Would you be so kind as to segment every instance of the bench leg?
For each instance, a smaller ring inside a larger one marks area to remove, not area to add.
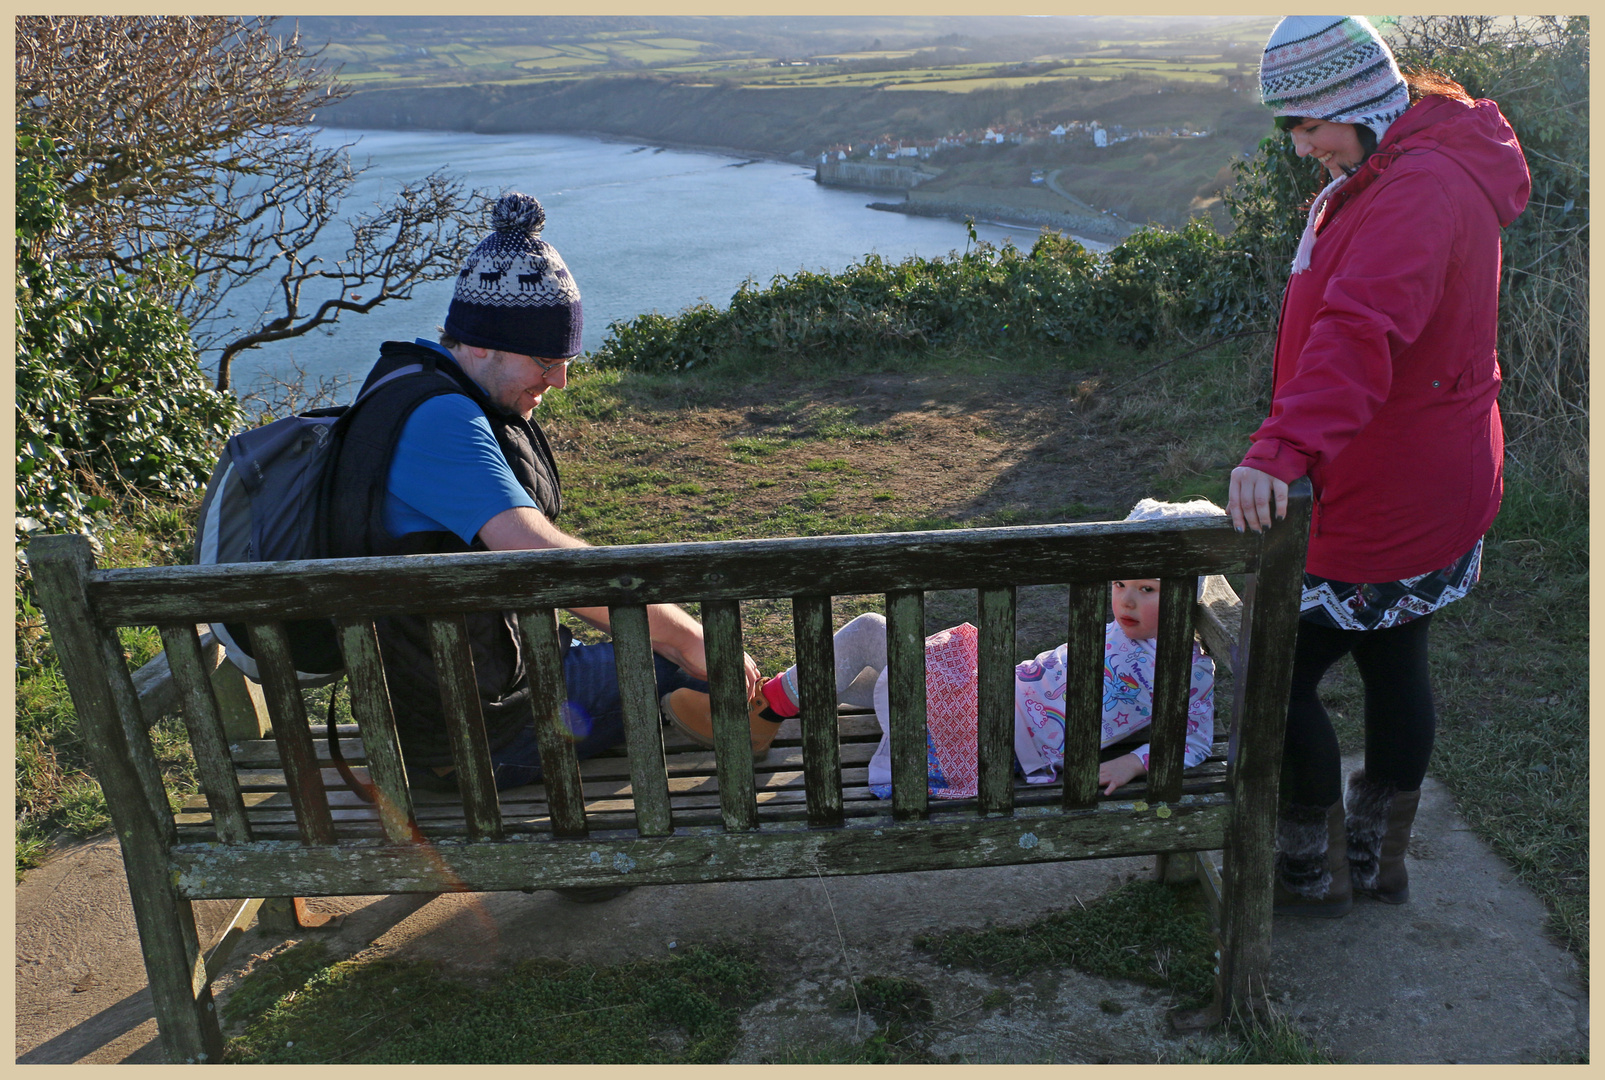
[[[343,919],[343,915],[316,914],[307,909],[305,899],[300,897],[270,897],[262,900],[257,913],[257,925],[266,932],[291,936],[301,931],[312,929],[335,929]]]
[[[171,1063],[220,1063],[224,1045],[205,965],[201,956],[191,902],[174,898],[168,884],[157,875],[135,872],[137,857],[126,861],[130,892],[162,1045]]]

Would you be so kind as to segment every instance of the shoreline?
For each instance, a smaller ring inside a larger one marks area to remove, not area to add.
[[[997,204],[939,203],[904,203],[873,202],[866,204],[870,209],[961,222],[973,218],[977,223],[1014,228],[1050,228],[1112,247],[1122,242],[1139,227],[1121,220],[1126,232],[1109,228],[1104,221],[1087,215],[1013,208]],[[793,166],[815,175],[815,182],[829,187],[872,194],[890,194],[900,189],[821,182],[806,155],[796,151],[791,155],[710,144],[691,143],[639,137],[590,129],[552,129],[522,133],[538,135],[568,135],[607,143],[731,158],[733,168],[759,161]],[[409,127],[341,127],[330,123],[327,128],[354,131],[413,131],[464,134],[505,135],[509,132],[480,132],[455,128]]]
[[[911,203],[906,201],[897,203],[875,202],[866,205],[871,209],[923,217],[942,218],[959,222],[972,218],[976,223],[1018,228],[1051,228],[1074,237],[1082,237],[1102,245],[1117,246],[1139,228],[1126,222],[1120,224],[1130,227],[1124,232],[1107,228],[1102,221],[1086,215],[1006,207],[1001,205],[932,202]]]

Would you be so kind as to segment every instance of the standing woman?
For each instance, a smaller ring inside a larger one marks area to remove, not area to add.
[[[1287,729],[1277,839],[1275,913],[1337,917],[1349,911],[1354,890],[1395,905],[1409,899],[1404,854],[1432,747],[1435,719],[1426,658],[1431,612],[1460,597],[1478,580],[1482,540],[1500,505],[1503,449],[1496,342],[1501,230],[1524,209],[1531,181],[1516,137],[1492,100],[1472,101],[1458,84],[1432,73],[1403,76],[1377,31],[1361,17],[1292,16],[1277,25],[1261,60],[1261,96],[1302,157],[1315,157],[1332,177],[1311,208],[1284,296],[1275,354],[1272,409],[1231,478],[1229,511],[1237,528],[1262,529],[1286,512],[1287,484],[1308,474],[1315,494]],[[1315,690],[1324,672],[1346,653],[1353,655],[1365,686],[1365,763],[1343,789],[1338,741]]]

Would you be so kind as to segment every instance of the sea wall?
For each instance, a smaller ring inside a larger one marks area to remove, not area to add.
[[[883,162],[831,161],[815,164],[815,182],[833,186],[890,190],[909,190],[932,178],[937,174],[925,172],[917,167]]]

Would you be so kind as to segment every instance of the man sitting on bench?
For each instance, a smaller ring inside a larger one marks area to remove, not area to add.
[[[582,310],[578,288],[557,251],[539,237],[545,213],[534,197],[510,192],[495,203],[491,233],[472,251],[460,272],[439,341],[385,342],[364,387],[405,366],[422,363],[425,370],[394,379],[364,400],[354,414],[334,464],[329,517],[329,552],[336,557],[577,547],[585,544],[554,525],[563,507],[558,470],[548,441],[532,415],[547,390],[565,387],[569,360],[581,351]],[[511,613],[485,612],[466,617],[480,699],[498,789],[537,782],[541,771],[519,626]],[[397,728],[412,784],[429,789],[456,790],[426,618],[399,615],[375,620]],[[575,644],[564,627],[565,718],[581,759],[620,744],[625,739],[612,645]],[[683,686],[705,691],[706,661],[702,626],[677,605],[652,605],[647,610],[660,697]],[[596,628],[608,629],[607,609],[590,607],[573,613]],[[749,657],[745,667],[749,696],[756,691],[760,672]]]

